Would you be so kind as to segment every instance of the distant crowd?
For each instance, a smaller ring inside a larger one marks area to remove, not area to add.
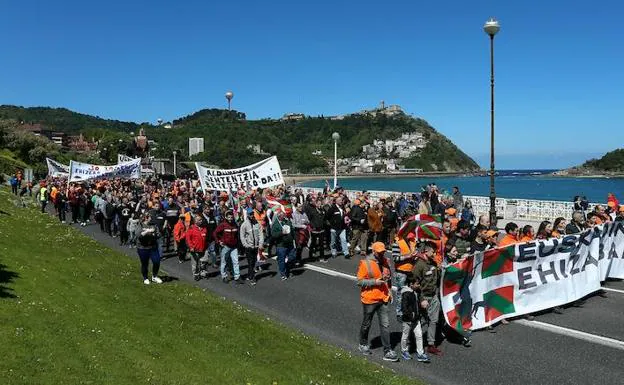
[[[35,195],[43,213],[51,205],[60,222],[84,226],[95,223],[103,233],[119,240],[119,244],[137,250],[143,284],[163,283],[158,274],[162,256],[174,256],[183,264],[190,260],[190,270],[195,280],[207,279],[213,270],[224,283],[247,284],[254,286],[263,278],[272,258],[276,259],[280,280],[288,282],[292,270],[312,262],[330,263],[339,256],[355,260],[363,310],[359,347],[361,354],[371,354],[368,339],[373,317],[378,317],[385,360],[412,359],[428,363],[430,354],[442,356],[439,344],[443,338],[453,339],[467,347],[471,345],[470,334],[460,335],[445,325],[440,306],[439,291],[441,268],[466,255],[496,247],[578,233],[587,228],[607,222],[624,220],[624,207],[609,193],[606,206],[598,205],[590,211],[583,197],[575,197],[575,210],[570,217],[541,222],[536,230],[530,225],[520,226],[512,222],[506,223],[502,231],[491,224],[488,216],[476,217],[470,201],[464,199],[458,186],[446,195],[434,184],[426,185],[420,194],[395,194],[375,199],[364,190],[351,199],[341,187],[316,193],[291,186],[232,192],[202,191],[197,181],[178,179],[170,182],[151,178],[134,180],[108,179],[69,184],[63,179],[48,178],[35,187],[25,184],[17,174],[10,181],[14,195]],[[434,216],[440,219],[441,236],[424,239],[413,231],[397,235],[403,224],[416,215]],[[389,318],[391,307],[402,327],[401,351],[398,355],[391,347]],[[415,343],[415,356],[410,353],[411,335]],[[244,261],[245,270],[243,275],[239,261]]]

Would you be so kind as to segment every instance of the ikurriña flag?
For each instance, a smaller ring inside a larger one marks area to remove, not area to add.
[[[397,234],[397,236],[401,238],[412,232],[415,233],[417,239],[423,239],[438,240],[441,238],[442,230],[442,217],[439,215],[417,214],[407,219],[400,228]]]

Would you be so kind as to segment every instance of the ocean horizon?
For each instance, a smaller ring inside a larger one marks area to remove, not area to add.
[[[613,193],[618,197],[624,199],[624,178],[595,177],[560,177],[549,175],[557,169],[516,169],[512,170],[497,170],[495,180],[496,197],[507,198],[564,201],[571,202],[576,195],[586,196],[591,202],[606,202],[608,193]],[[420,192],[427,184],[434,183],[443,191],[450,192],[456,185],[464,195],[489,196],[490,187],[489,176],[476,176],[428,177],[424,176],[406,177],[358,177],[341,179],[339,174],[338,179],[338,185],[348,190],[369,190],[407,192]],[[300,185],[306,187],[325,187],[325,180],[304,181]]]

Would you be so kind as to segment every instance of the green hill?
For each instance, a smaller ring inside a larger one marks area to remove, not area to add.
[[[391,116],[381,114],[347,115],[340,119],[320,117],[306,117],[302,119],[289,121],[269,119],[247,120],[244,113],[217,109],[205,109],[173,121],[173,128],[104,119],[67,110],[41,107],[29,108],[10,106],[0,106],[0,119],[10,119],[32,123],[41,123],[52,129],[70,134],[83,133],[90,137],[117,142],[121,133],[126,135],[143,127],[149,139],[155,140],[158,144],[151,154],[157,157],[171,157],[173,150],[178,151],[180,160],[201,161],[227,168],[241,166],[260,160],[270,154],[277,155],[283,168],[288,169],[292,172],[310,172],[323,173],[329,171],[328,161],[333,160],[333,143],[331,136],[334,131],[341,135],[337,157],[354,161],[362,157],[362,146],[370,144],[375,140],[397,139],[404,133],[421,133],[427,143],[425,148],[414,151],[406,158],[397,159],[397,163],[407,168],[420,168],[426,171],[478,171],[479,166],[448,139],[428,124],[425,120],[402,114]],[[205,152],[197,155],[192,159],[188,158],[188,137],[205,137]],[[379,153],[380,158],[391,154]]]
[[[585,162],[580,168],[593,171],[616,172],[624,172],[624,149],[617,149],[607,153],[599,159],[592,159]]]

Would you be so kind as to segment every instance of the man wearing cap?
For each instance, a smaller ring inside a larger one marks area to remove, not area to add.
[[[423,318],[422,328],[427,334],[427,352],[434,355],[441,355],[442,353],[435,345],[436,333],[440,310],[439,291],[438,292],[440,272],[438,267],[434,259],[436,245],[428,241],[424,247],[424,252],[417,258],[412,271],[412,275],[413,279],[419,281],[421,286],[420,306],[426,311],[427,316]]]
[[[361,253],[365,254],[367,250],[368,228],[367,214],[364,208],[365,206],[365,202],[355,198],[354,204],[351,210],[350,214],[352,234],[349,250],[349,255],[354,256],[356,247],[359,246],[360,252]]]
[[[376,242],[372,244],[372,254],[360,260],[357,272],[357,283],[361,290],[361,301],[363,308],[363,319],[360,330],[360,334],[359,351],[363,354],[368,355],[372,354],[368,342],[369,333],[373,316],[377,314],[380,330],[382,343],[384,350],[383,360],[390,361],[398,361],[398,356],[391,347],[389,327],[389,304],[391,300],[391,288],[390,269],[388,261],[385,257],[386,250],[383,242]]]

